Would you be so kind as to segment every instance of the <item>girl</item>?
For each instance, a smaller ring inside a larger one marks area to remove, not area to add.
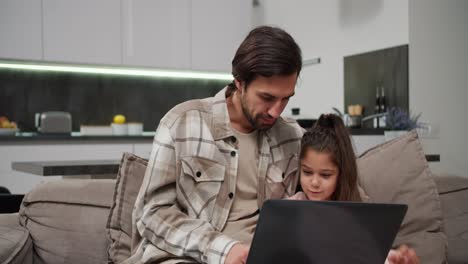
[[[312,129],[304,134],[301,142],[300,159],[300,187],[301,191],[288,199],[301,200],[317,200],[358,201],[367,200],[368,198],[362,191],[358,189],[357,180],[357,167],[355,155],[349,134],[341,118],[333,114],[322,114]]]
[[[322,114],[311,130],[305,133],[301,141],[300,160],[300,191],[288,199],[297,200],[309,200],[322,201],[326,200],[345,201],[363,201],[367,202],[371,199],[358,187],[357,180],[357,165],[355,155],[349,134],[341,118],[333,114]],[[405,244],[395,249],[391,249],[384,264],[399,263],[419,263],[419,259],[413,249],[409,248]]]

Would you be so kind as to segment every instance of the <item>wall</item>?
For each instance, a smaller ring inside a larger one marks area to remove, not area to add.
[[[422,113],[424,121],[431,123],[435,132],[434,138],[423,139],[424,147],[426,152],[440,152],[442,161],[437,165],[431,166],[432,170],[437,173],[443,173],[454,174],[468,177],[468,119],[466,115],[468,111],[468,76],[468,33],[467,29],[468,23],[468,1],[462,0],[441,1],[435,0],[410,0],[409,5],[409,36],[410,44],[409,59],[410,107]]]
[[[408,0],[327,0],[300,0],[294,1],[266,0],[260,2],[263,9],[261,13],[263,23],[282,27],[294,37],[302,49],[304,59],[319,57],[323,60],[321,64],[309,66],[303,69],[296,94],[290,102],[284,113],[289,114],[292,107],[300,107],[303,114],[316,117],[323,112],[331,112],[333,106],[343,110],[344,105],[343,76],[343,57],[350,55],[399,45],[408,43]]]
[[[468,90],[466,86],[468,82],[468,40],[466,27],[468,23],[468,1],[462,0],[443,1],[433,0],[331,0],[327,1],[313,0],[303,0],[291,2],[276,0],[261,1],[262,12],[259,12],[263,23],[282,27],[292,34],[302,48],[305,59],[317,57],[321,57],[323,63],[304,68],[296,94],[289,104],[284,114],[289,114],[292,107],[300,107],[305,114],[316,118],[321,112],[329,112],[334,105],[343,110],[343,56],[409,43],[409,107],[415,113],[422,112],[422,121],[432,124],[432,136],[422,139],[424,151],[428,154],[441,154],[441,163],[430,163],[431,170],[436,173],[454,174],[468,177],[468,119],[464,116],[468,111]]]

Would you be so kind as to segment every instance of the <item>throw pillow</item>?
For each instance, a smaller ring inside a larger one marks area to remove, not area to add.
[[[132,213],[135,201],[144,177],[147,165],[147,160],[130,153],[124,153],[121,162],[116,181],[113,203],[109,215],[107,225],[107,232],[110,242],[108,253],[110,263],[120,263],[129,257],[131,253],[132,219]]]
[[[435,182],[427,163],[416,131],[412,131],[400,137],[377,146],[365,152],[358,158],[359,182],[362,187],[374,202],[387,203],[400,203],[408,205],[408,210],[395,241],[394,246],[404,244],[414,248],[422,263],[446,263],[447,239],[443,231],[443,225],[441,205]]]
[[[468,263],[468,205],[466,201],[468,201],[468,178],[456,176],[436,176],[435,180],[437,184],[441,200],[444,217],[444,222],[445,232],[447,236],[449,245],[448,254],[448,263]]]

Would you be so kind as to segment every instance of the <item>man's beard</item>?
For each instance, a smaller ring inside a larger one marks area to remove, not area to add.
[[[248,121],[254,129],[254,130],[258,130],[262,131],[270,129],[270,128],[275,124],[276,120],[273,124],[269,125],[262,124],[260,119],[262,118],[262,115],[257,115],[255,116],[251,115],[247,105],[246,100],[244,96],[240,96],[242,97],[240,98],[242,111],[244,115]]]

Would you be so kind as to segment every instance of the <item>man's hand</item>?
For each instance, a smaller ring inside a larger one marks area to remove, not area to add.
[[[246,262],[250,247],[250,246],[244,244],[238,243],[237,242],[230,250],[227,255],[225,262],[225,264],[245,264]]]
[[[385,264],[420,264],[420,263],[419,259],[414,250],[405,245],[401,245],[396,249],[394,250],[390,250],[390,251],[387,257]]]

